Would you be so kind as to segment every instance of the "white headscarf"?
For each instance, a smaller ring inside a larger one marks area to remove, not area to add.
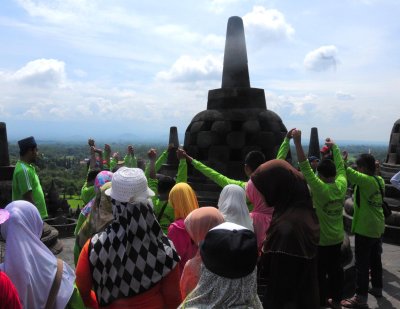
[[[55,277],[57,266],[57,259],[45,245],[40,240],[43,228],[43,222],[37,209],[34,205],[26,201],[16,201],[7,205],[6,209],[10,214],[10,219],[1,225],[1,233],[6,242],[6,246],[4,262],[0,267],[10,277],[18,292],[22,304],[25,309],[45,308],[49,293]],[[74,271],[64,261],[63,268],[63,275],[54,308],[59,309],[65,308],[73,292],[73,285],[75,278]]]
[[[231,184],[224,187],[220,195],[218,202],[218,207],[224,218],[226,222],[231,222],[243,226],[252,231],[254,231],[252,220],[251,220],[246,202],[246,197],[245,190],[239,186]]]
[[[236,279],[225,278],[217,275],[208,270],[203,263],[201,265],[200,278],[198,283],[194,290],[190,293],[178,308],[179,309],[196,309],[219,308],[255,309],[262,309],[262,305],[257,293],[257,268],[255,268],[253,272],[244,277]]]

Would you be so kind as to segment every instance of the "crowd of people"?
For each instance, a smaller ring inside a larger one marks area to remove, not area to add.
[[[249,181],[230,179],[190,156],[182,149],[177,150],[179,166],[176,178],[157,174],[173,144],[158,157],[154,149],[149,150],[147,167],[141,166],[131,145],[123,161],[118,161],[118,154],[111,154],[111,147],[105,144],[104,151],[97,149],[94,140],[89,139],[90,157],[87,177],[80,196],[86,205],[81,211],[75,232],[76,238],[74,250],[75,271],[67,264],[54,256],[40,240],[44,221],[47,216],[43,193],[34,165],[37,154],[37,145],[33,136],[19,141],[20,155],[13,177],[13,201],[0,211],[1,236],[6,240],[4,263],[0,264],[0,308],[265,308],[316,309],[321,307],[340,308],[367,308],[368,293],[378,297],[382,296],[382,236],[385,226],[382,208],[384,181],[376,172],[375,158],[370,154],[361,154],[353,166],[349,166],[336,144],[329,137],[321,151],[322,160],[317,157],[306,157],[301,142],[301,130],[293,129],[287,133],[275,159],[266,162],[263,153],[254,150],[245,156],[244,169]],[[344,239],[343,206],[348,186],[354,186],[354,213],[351,230],[355,235],[356,290],[353,298],[343,299],[344,276],[341,261],[341,247]],[[196,193],[187,181],[187,167],[188,163],[222,188],[217,207],[208,206],[200,207]],[[289,151],[293,139],[299,163],[298,170],[285,160]],[[261,279],[267,283],[264,291],[258,291],[257,282]],[[400,172],[391,179],[393,184],[398,185],[400,177]]]

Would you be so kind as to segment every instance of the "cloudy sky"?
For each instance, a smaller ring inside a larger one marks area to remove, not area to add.
[[[240,16],[244,20],[251,86],[265,89],[267,108],[279,114],[287,128],[298,127],[308,134],[312,126],[318,127],[320,138],[330,136],[338,140],[388,141],[393,123],[400,118],[400,18],[400,0],[291,1],[287,0],[274,1],[224,0],[201,1],[51,0],[1,0],[0,13],[0,121],[6,122],[9,139],[17,139],[33,134],[39,139],[123,137],[153,140],[163,139],[174,124],[182,135],[194,115],[206,108],[208,90],[221,87],[222,66],[227,19],[231,16]]]

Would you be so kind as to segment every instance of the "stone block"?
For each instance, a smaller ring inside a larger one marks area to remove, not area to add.
[[[211,131],[202,131],[198,133],[197,138],[197,144],[199,147],[200,148],[207,148],[213,145],[218,145],[220,141],[219,142],[220,139],[218,133]]]
[[[221,134],[225,134],[230,131],[231,131],[231,125],[229,121],[222,121],[218,120],[213,123],[211,127],[211,131],[217,132],[217,133]]]
[[[275,144],[275,137],[273,133],[271,132],[259,132],[257,135],[257,145],[264,149],[273,149],[273,148]]]
[[[221,162],[225,162],[229,161],[230,157],[230,150],[228,146],[219,145],[216,146],[211,146],[208,151],[208,157],[210,161],[217,162],[217,161]]]
[[[260,125],[258,120],[248,120],[250,121],[245,121],[242,126],[242,130],[247,133],[256,133],[260,131],[261,129]]]
[[[227,135],[226,140],[227,145],[232,149],[239,149],[243,147],[244,147],[246,141],[245,139],[246,135],[245,132],[239,131],[235,131],[237,132],[231,132]]]

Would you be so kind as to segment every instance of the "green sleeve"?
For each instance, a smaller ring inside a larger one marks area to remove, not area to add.
[[[350,183],[356,185],[361,186],[365,185],[369,183],[369,176],[363,173],[361,173],[357,171],[350,167],[347,167],[346,172],[347,178]]]
[[[168,152],[166,149],[160,156],[155,163],[155,172],[157,173],[163,164],[165,164],[167,160],[168,156]]]
[[[168,152],[166,149],[159,157],[156,161],[155,164],[155,172],[157,173],[163,164],[167,161],[168,156]],[[149,172],[150,172],[149,168],[149,164],[146,164],[145,173],[146,177],[149,178]]]
[[[286,137],[285,137],[278,151],[278,153],[276,159],[280,159],[285,160],[288,154],[290,147],[290,139]]]
[[[235,184],[240,186],[245,189],[246,182],[245,181],[235,180],[229,178],[221,174],[213,169],[208,167],[199,161],[192,159],[192,164],[197,170],[220,186],[223,187],[230,184]]]
[[[307,160],[306,160],[302,162],[299,162],[299,166],[302,173],[305,178],[307,183],[310,187],[313,192],[318,192],[318,190],[322,190],[323,189],[325,185],[323,181],[317,176],[315,174],[310,165],[309,161]]]
[[[111,172],[117,165],[118,163],[118,161],[116,158],[112,158],[110,162],[110,165],[109,168]]]
[[[179,163],[178,170],[177,174],[176,183],[178,183],[182,182],[187,183],[187,164],[186,159],[181,159]]]
[[[344,166],[344,162],[342,157],[340,151],[339,147],[336,144],[332,146],[333,156],[334,161],[336,169],[336,177],[344,175],[344,176],[346,175],[346,171]]]
[[[130,154],[127,154],[124,158],[124,165],[127,167],[132,168],[136,168],[137,166],[137,160],[135,156]]]
[[[91,186],[87,187],[86,182],[82,188],[81,193],[81,198],[84,204],[86,205],[95,195],[95,193],[94,186]]]

